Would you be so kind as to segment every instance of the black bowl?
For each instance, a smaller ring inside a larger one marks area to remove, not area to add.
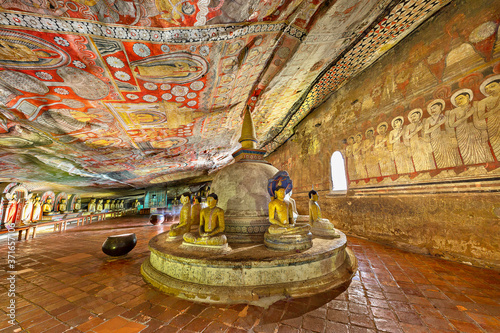
[[[106,239],[102,246],[102,251],[106,254],[110,256],[121,256],[125,255],[129,252],[136,246],[137,240],[135,233],[129,233],[131,234],[126,234],[110,236]]]
[[[152,225],[157,225],[162,224],[165,220],[165,218],[163,214],[154,214],[150,216],[150,223],[154,224]]]

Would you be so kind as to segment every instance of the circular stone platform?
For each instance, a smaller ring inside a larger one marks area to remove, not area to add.
[[[338,231],[341,237],[333,240],[314,238],[312,248],[302,252],[278,252],[267,249],[264,244],[230,244],[232,251],[227,254],[215,254],[199,251],[187,251],[179,248],[181,242],[166,242],[169,233],[162,233],[151,239],[149,245],[152,255],[141,265],[141,272],[145,280],[167,294],[197,302],[230,304],[243,303],[266,307],[279,300],[290,297],[307,297],[336,288],[351,280],[357,268],[357,261],[351,250],[346,247],[346,236]]]

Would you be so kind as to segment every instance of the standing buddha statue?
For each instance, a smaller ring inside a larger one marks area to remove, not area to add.
[[[42,215],[42,204],[39,196],[37,194],[34,199],[33,211],[32,218],[32,222],[35,222],[40,220]]]

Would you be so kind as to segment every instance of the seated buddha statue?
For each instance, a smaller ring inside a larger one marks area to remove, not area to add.
[[[74,212],[81,212],[81,199],[79,198],[78,197],[74,205]]]
[[[200,218],[198,234],[192,233],[188,233],[184,234],[184,242],[187,243],[197,245],[208,246],[227,247],[227,239],[224,233],[225,229],[224,214],[224,210],[218,207],[217,208],[218,196],[214,193],[208,195],[207,202],[208,207],[204,208],[200,211]]]
[[[285,188],[278,186],[275,190],[275,197],[269,204],[269,220],[271,224],[266,232],[264,236],[264,242],[267,247],[275,250],[284,251],[309,249],[312,245],[312,236],[310,232],[310,226],[307,224],[295,224],[293,220],[293,210],[291,204],[287,201],[285,201]]]
[[[191,206],[190,202],[191,198],[189,193],[184,193],[181,197],[182,206],[179,217],[179,223],[173,224],[169,232],[169,238],[173,239],[177,239],[177,237],[181,236],[190,231],[192,223],[191,214]]]
[[[66,212],[67,207],[66,203],[66,199],[61,199],[60,204],[59,202],[58,209],[56,209],[60,212],[58,213],[62,213]]]
[[[96,207],[96,211],[100,213],[101,212],[104,210],[103,199],[99,199],[99,200]]]
[[[116,209],[116,200],[112,200],[110,204],[110,210],[113,211]]]
[[[104,204],[104,210],[109,211],[110,209],[110,201],[112,200],[108,199]]]
[[[56,213],[52,211],[52,198],[48,197],[42,207],[43,215],[53,215]]]
[[[192,229],[194,228],[198,229],[198,227],[200,223],[200,215],[202,207],[201,204],[201,196],[195,196],[193,199],[193,203],[191,207],[191,209]]]
[[[322,218],[321,210],[318,203],[318,195],[316,191],[313,190],[309,192],[309,223],[311,226],[311,231],[315,236],[329,238],[335,238],[340,237],[335,231],[333,224],[327,219]]]
[[[96,199],[94,198],[92,198],[88,206],[88,207],[87,211],[91,213],[97,212],[96,211]]]
[[[309,225],[295,225],[293,222],[293,210],[292,205],[288,202],[284,200],[285,196],[285,188],[281,187],[277,187],[276,192],[276,196],[269,204],[269,221],[271,222],[271,226],[268,229],[268,233],[273,234],[289,234],[309,232]]]

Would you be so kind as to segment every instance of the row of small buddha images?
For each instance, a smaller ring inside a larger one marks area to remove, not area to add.
[[[474,95],[471,89],[462,89],[455,92],[450,99],[454,108],[445,111],[446,102],[441,99],[432,100],[427,106],[428,118],[422,119],[424,114],[423,110],[418,108],[410,111],[408,115],[409,124],[404,125],[405,120],[401,115],[391,120],[392,130],[388,132],[388,122],[382,122],[376,126],[377,136],[373,127],[368,128],[365,132],[365,137],[360,133],[348,138],[345,153],[347,161],[347,170],[350,180],[354,180],[439,169],[451,168],[466,165],[474,165],[500,161],[500,75],[495,75],[485,80],[481,85],[480,89],[485,98],[479,101],[473,101]]]
[[[18,199],[16,191],[7,197],[8,201],[6,205],[5,213],[2,222],[5,224],[15,223],[20,209],[19,219],[24,223],[35,222],[41,220],[43,215],[50,215],[59,213],[82,212],[81,203],[81,199],[77,198],[72,208],[67,206],[65,198],[61,198],[56,207],[52,202],[53,199],[49,196],[42,204],[40,196],[32,194],[29,194],[26,199]],[[124,200],[109,200],[100,199],[96,204],[96,199],[92,198],[88,206],[87,212],[95,212],[119,210],[124,210]],[[136,209],[139,205],[139,201],[137,200],[131,205]]]

